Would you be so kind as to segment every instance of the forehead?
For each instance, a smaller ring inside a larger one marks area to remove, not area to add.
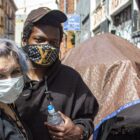
[[[36,36],[42,36],[48,38],[56,39],[60,39],[60,31],[58,27],[54,27],[49,25],[37,25],[39,26],[34,26],[31,34],[31,37]]]
[[[11,71],[15,68],[16,68],[20,66],[18,62],[14,57],[9,55],[10,56],[4,56],[0,57],[0,73],[6,73]]]

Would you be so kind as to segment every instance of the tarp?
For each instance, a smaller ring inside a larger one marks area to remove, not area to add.
[[[99,113],[97,115],[95,119],[95,126],[97,126],[103,118],[104,118],[121,107],[129,103],[139,99],[140,95],[140,50],[135,46],[123,38],[107,33],[106,34],[98,35],[87,40],[81,44],[70,51],[62,62],[67,65],[72,67],[79,72],[85,82],[97,99],[100,105],[99,109]]]

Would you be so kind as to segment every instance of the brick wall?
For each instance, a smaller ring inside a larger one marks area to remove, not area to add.
[[[63,40],[60,47],[60,59],[63,59],[68,51],[72,48],[74,47],[71,42],[72,35],[70,34],[73,34],[69,31],[66,32],[67,36],[65,36],[65,43]],[[66,14],[73,14],[74,12],[74,1],[76,0],[65,0],[66,2]],[[59,9],[64,12],[64,0],[60,0],[59,3]],[[65,45],[63,44],[66,43]],[[63,39],[64,41],[64,38]],[[64,47],[65,46],[67,47]]]
[[[70,14],[74,12],[74,0],[65,0],[66,2],[66,13]],[[59,6],[61,11],[64,11],[64,0],[60,0]]]

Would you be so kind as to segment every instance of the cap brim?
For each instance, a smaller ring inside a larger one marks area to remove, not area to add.
[[[58,10],[52,10],[46,14],[49,16],[50,15],[56,17],[57,20],[61,22],[61,23],[66,21],[67,20],[67,16],[62,12]]]
[[[50,11],[45,13],[41,16],[32,22],[36,22],[42,19],[44,16],[52,18],[52,17],[56,19],[59,23],[62,23],[66,21],[67,20],[67,16],[62,12],[58,10],[52,10]]]

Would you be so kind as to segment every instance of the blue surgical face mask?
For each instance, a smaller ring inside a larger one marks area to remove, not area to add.
[[[7,104],[13,103],[19,96],[23,89],[24,85],[24,81],[23,76],[18,77],[9,79],[0,80],[0,101]]]
[[[58,58],[59,56],[59,47],[56,47],[49,44],[35,44],[33,45],[27,45],[24,47],[23,48],[24,50],[27,54],[30,60],[39,65],[48,66],[52,65]]]

